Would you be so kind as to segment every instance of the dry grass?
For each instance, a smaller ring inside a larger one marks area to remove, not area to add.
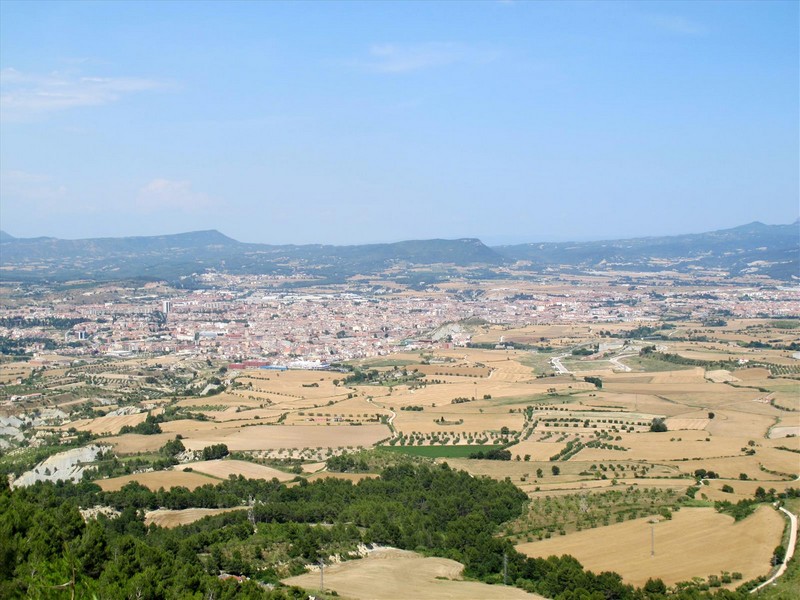
[[[772,550],[780,541],[784,526],[784,519],[770,507],[762,507],[752,516],[736,524],[731,517],[718,513],[710,508],[685,508],[674,514],[672,520],[654,524],[655,556],[651,556],[651,526],[648,519],[639,519],[606,527],[578,532],[562,537],[519,545],[517,549],[530,556],[572,554],[587,568],[596,572],[608,570],[618,572],[626,582],[641,586],[650,577],[659,577],[669,585],[696,577],[706,577],[711,574],[719,575],[723,571],[741,571],[745,580],[769,573]]]
[[[400,598],[412,598],[416,600],[472,599],[489,600],[537,599],[541,597],[513,587],[497,586],[474,582],[460,581],[463,565],[453,560],[441,558],[426,558],[412,552],[392,549],[385,549],[372,553],[364,559],[344,562],[326,567],[324,577],[326,589],[335,590],[339,595],[356,600],[396,600]],[[319,572],[311,572],[283,581],[289,585],[296,585],[310,589],[317,589],[319,585]]]

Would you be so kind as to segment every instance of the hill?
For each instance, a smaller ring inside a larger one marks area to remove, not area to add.
[[[19,281],[62,281],[79,279],[114,280],[133,278],[181,281],[191,286],[191,275],[214,271],[236,274],[306,275],[317,283],[338,283],[354,275],[380,275],[419,288],[455,275],[484,279],[556,269],[568,272],[593,271],[676,271],[715,270],[732,275],[762,274],[780,280],[797,280],[800,251],[800,221],[786,225],[767,225],[757,222],[730,229],[698,234],[590,242],[536,243],[489,247],[476,238],[416,240],[393,243],[344,246],[324,245],[278,245],[243,243],[212,230],[158,236],[67,240],[47,237],[17,238],[4,233],[0,237],[0,261],[5,279]]]
[[[344,246],[322,245],[283,245],[251,244],[239,242],[215,230],[161,236],[65,240],[54,238],[3,238],[0,244],[3,268],[8,279],[22,280],[121,279],[125,278],[178,279],[213,269],[234,274],[289,274],[304,273],[324,280],[339,281],[354,275],[377,273],[393,267],[431,267],[438,265],[450,268],[499,266],[508,261],[476,239],[402,241],[397,243]],[[431,276],[423,270],[421,276],[430,282]]]
[[[800,221],[785,225],[767,225],[757,222],[729,229],[697,234],[657,237],[648,237],[607,241],[552,243],[534,243],[493,247],[497,252],[511,260],[528,262],[539,268],[559,266],[583,270],[618,270],[649,271],[672,270],[684,272],[699,268],[724,270],[732,275],[761,274],[778,279],[789,280],[799,276],[798,263],[800,252]]]

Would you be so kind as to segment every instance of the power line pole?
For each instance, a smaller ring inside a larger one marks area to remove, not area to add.
[[[320,592],[324,594],[324,561],[321,557],[319,561],[320,569]]]
[[[652,558],[655,554],[654,543],[654,524],[651,523],[651,556]]]
[[[504,585],[508,585],[507,580],[507,575],[508,561],[507,554],[508,553],[504,552],[503,557],[503,581]]]

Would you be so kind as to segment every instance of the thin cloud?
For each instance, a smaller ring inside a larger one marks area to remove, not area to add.
[[[184,210],[191,211],[204,210],[211,207],[212,201],[208,195],[194,191],[191,182],[171,180],[162,178],[158,178],[149,182],[139,191],[135,203],[135,207],[139,212],[150,213],[168,210]]]
[[[663,31],[674,34],[688,36],[698,36],[707,33],[707,28],[700,24],[681,16],[671,15],[652,15],[649,20],[652,24]]]
[[[395,44],[389,43],[372,45],[369,49],[369,57],[356,62],[355,65],[371,71],[382,73],[405,73],[434,68],[444,67],[458,63],[480,64],[490,62],[496,58],[497,52],[481,50],[457,43],[451,42],[429,42],[417,44]]]
[[[101,77],[80,75],[73,72],[54,72],[44,75],[24,73],[12,68],[0,69],[0,114],[4,120],[18,120],[79,107],[99,106],[115,102],[124,97],[135,93],[154,90],[166,87],[163,83],[150,79],[127,77]]]

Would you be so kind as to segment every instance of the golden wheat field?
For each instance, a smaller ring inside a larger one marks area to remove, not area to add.
[[[718,575],[723,571],[742,573],[744,581],[769,573],[773,549],[783,530],[784,518],[770,507],[761,507],[751,516],[737,523],[729,516],[718,513],[712,508],[684,508],[674,514],[672,519],[651,524],[651,519],[645,518],[516,546],[518,550],[530,556],[572,554],[587,568],[596,572],[610,570],[619,573],[628,584],[643,585],[649,577],[659,577],[669,585],[696,577],[706,577],[711,574]],[[651,529],[656,554],[651,557]]]

